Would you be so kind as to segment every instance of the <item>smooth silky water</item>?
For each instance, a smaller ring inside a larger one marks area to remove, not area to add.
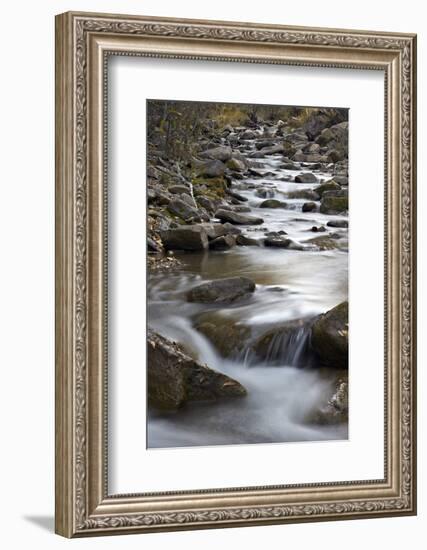
[[[337,373],[314,366],[312,358],[306,360],[304,353],[308,331],[303,327],[294,333],[291,340],[275,338],[268,353],[271,360],[258,365],[250,353],[239,353],[231,360],[222,358],[207,339],[193,327],[195,318],[202,313],[211,312],[250,327],[252,340],[271,328],[293,320],[306,319],[325,312],[348,298],[348,254],[346,249],[325,251],[309,250],[302,251],[244,246],[238,246],[224,252],[176,253],[183,265],[177,270],[166,274],[150,274],[148,284],[148,324],[159,333],[178,342],[201,362],[236,379],[244,385],[248,392],[246,397],[221,400],[217,402],[188,404],[177,411],[168,413],[148,411],[147,446],[151,448],[327,440],[346,439],[348,435],[347,425],[316,425],[310,421],[310,414],[325,403],[325,397],[331,394]],[[288,204],[289,209],[265,209],[258,206],[263,200],[255,195],[255,189],[238,191],[247,198],[253,214],[263,217],[264,225],[255,227],[240,227],[250,237],[264,237],[264,230],[273,231],[285,230],[290,238],[301,243],[322,233],[311,233],[312,226],[326,225],[329,220],[343,218],[317,213],[302,213],[303,200],[283,198]],[[231,276],[249,276],[257,285],[256,292],[247,300],[229,305],[211,305],[186,302],[186,291],[202,282]],[[275,185],[275,198],[282,199],[280,194],[299,189],[312,189],[318,184],[297,184],[270,178],[249,180],[244,181],[266,186]],[[296,175],[289,171],[276,168],[278,161],[273,157],[262,162],[277,176]],[[347,239],[348,229],[332,229],[342,235],[340,242]],[[320,172],[320,179],[329,180],[333,175]]]

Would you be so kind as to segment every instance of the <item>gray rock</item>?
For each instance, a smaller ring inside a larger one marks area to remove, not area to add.
[[[212,159],[221,161],[225,162],[231,159],[232,155],[232,151],[231,147],[227,146],[220,146],[206,150],[199,154],[199,157],[206,159]]]
[[[168,186],[168,191],[173,194],[179,194],[177,195],[184,193],[189,193],[189,187],[185,185],[173,185],[169,187]]]
[[[262,187],[264,188],[260,188],[255,191],[255,195],[261,198],[270,198],[274,196],[275,192],[273,189],[266,188]]]
[[[348,210],[348,197],[323,196],[321,202],[320,208],[320,212],[326,214],[339,214]]]
[[[238,201],[243,202],[247,202],[248,200],[248,198],[242,195],[237,192],[230,189],[226,189],[226,194],[232,197]]]
[[[261,244],[259,240],[252,238],[249,237],[245,235],[238,235],[236,239],[236,244],[242,246],[261,246]]]
[[[287,193],[285,197],[292,199],[304,199],[310,201],[316,201],[320,200],[320,196],[319,195],[315,190],[307,189],[299,189],[301,190],[292,191]]]
[[[173,214],[185,221],[201,221],[200,215],[198,211],[195,207],[190,205],[186,202],[179,198],[175,198],[171,200],[167,206],[168,211]]]
[[[260,150],[259,152],[261,156],[270,155],[278,153],[283,153],[284,151],[283,143],[280,143],[269,147],[265,147]]]
[[[314,191],[322,198],[323,194],[329,191],[337,191],[341,190],[341,186],[334,180],[330,180],[326,182],[317,187],[316,187]]]
[[[197,176],[202,176],[214,178],[215,177],[219,177],[224,175],[226,169],[226,165],[222,161],[218,160],[209,160],[205,161],[202,161],[195,163],[195,169]]]
[[[327,222],[327,226],[329,227],[336,228],[348,228],[348,224],[349,225],[347,220],[331,220]]]
[[[256,217],[241,213],[219,209],[215,214],[215,218],[216,218],[223,222],[228,222],[234,225],[261,225],[264,221],[262,218]]]
[[[244,298],[248,298],[255,290],[256,286],[252,280],[246,277],[233,277],[231,278],[219,279],[197,286],[189,291],[186,298],[191,302],[208,303],[231,303]]]
[[[246,164],[243,160],[236,158],[230,158],[227,162],[227,167],[231,170],[239,172],[245,172],[247,168]]]
[[[287,207],[287,203],[276,199],[267,199],[260,203],[259,207],[262,208],[285,208]]]
[[[313,325],[312,330],[311,344],[314,350],[325,365],[335,368],[348,369],[348,302],[346,301],[319,317]]]
[[[237,381],[196,361],[188,355],[184,351],[179,345],[149,329],[147,337],[147,386],[148,402],[150,406],[161,409],[177,409],[186,402],[195,401],[216,400],[220,398],[242,396],[246,395],[246,389]]]
[[[302,205],[302,212],[312,212],[316,210],[317,206],[315,202],[307,202]]]
[[[300,174],[295,177],[295,182],[298,183],[317,183],[318,179],[313,173],[309,172],[305,172]]]
[[[195,226],[182,227],[161,231],[160,235],[163,245],[166,250],[176,250],[195,251],[206,250],[208,247],[208,238],[206,230],[203,227],[195,225]]]
[[[209,243],[209,248],[213,250],[226,250],[231,248],[235,246],[236,244],[236,239],[233,235],[227,234],[228,235],[221,236],[214,239]]]

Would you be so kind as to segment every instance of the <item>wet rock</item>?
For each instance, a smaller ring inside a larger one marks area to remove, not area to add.
[[[345,301],[319,317],[314,323],[312,329],[311,345],[316,353],[324,364],[331,367],[344,369],[348,369],[348,302]]]
[[[310,201],[316,201],[320,200],[320,196],[319,195],[315,190],[307,189],[302,189],[300,190],[292,191],[287,193],[285,197],[292,199],[304,199]]]
[[[298,183],[317,183],[318,179],[313,173],[309,172],[305,172],[300,174],[295,177],[295,182]]]
[[[248,298],[255,290],[256,286],[253,280],[246,277],[233,277],[231,278],[219,279],[199,285],[189,291],[186,298],[191,302],[212,303],[231,303],[244,298]]]
[[[325,232],[326,230],[327,229],[323,226],[313,226],[311,229],[312,232]]]
[[[275,192],[273,189],[264,188],[264,187],[256,190],[255,193],[256,196],[262,198],[269,198],[274,196]]]
[[[316,210],[317,208],[317,206],[315,202],[305,202],[302,206],[302,212],[312,212]]]
[[[271,147],[275,145],[275,141],[273,140],[260,140],[262,141],[257,141],[255,144],[256,149],[259,150],[269,147]]]
[[[212,148],[204,151],[199,154],[200,158],[217,160],[225,162],[231,159],[232,155],[232,151],[231,147],[227,146],[217,146],[219,147]]]
[[[208,312],[202,314],[196,319],[195,328],[207,338],[211,342],[223,358],[235,358],[242,354],[246,348],[251,335],[251,331],[250,327],[241,322],[227,316],[223,315],[219,312]]]
[[[261,218],[256,217],[241,213],[229,211],[223,209],[219,209],[215,214],[215,217],[224,222],[228,222],[232,224],[239,225],[259,225],[265,221]]]
[[[348,197],[325,196],[325,194],[322,198],[320,208],[320,212],[326,214],[339,214],[348,210]]]
[[[208,238],[206,230],[203,227],[195,225],[197,226],[180,227],[159,232],[164,248],[167,250],[174,250],[197,251],[208,249]]]
[[[245,213],[251,212],[251,208],[247,206],[241,205],[236,205],[231,208],[231,210],[236,212]]]
[[[333,190],[325,191],[322,196],[322,198],[335,197],[344,197],[348,198],[348,190],[346,189],[342,189],[338,190]]]
[[[190,205],[185,201],[179,198],[173,198],[167,206],[168,211],[172,214],[176,215],[181,219],[185,221],[201,221],[200,215],[198,211],[195,207]]]
[[[226,250],[231,248],[235,246],[236,244],[236,238],[232,235],[228,234],[228,235],[221,236],[214,239],[209,243],[209,249],[216,250]]]
[[[264,242],[265,246],[270,247],[278,248],[282,248],[296,250],[303,250],[304,247],[300,244],[288,238],[279,236],[280,237],[270,236],[265,239]]]
[[[301,166],[300,163],[286,162],[279,166],[283,169],[289,170],[293,171],[300,170]]]
[[[226,190],[226,194],[230,196],[240,202],[247,202],[248,200],[248,198],[240,194],[235,191],[228,189]]]
[[[287,203],[276,199],[267,199],[260,203],[259,206],[261,208],[285,208],[287,207]]]
[[[312,246],[321,251],[333,250],[341,247],[337,240],[329,235],[320,235],[322,236],[315,237],[303,242],[309,245]]]
[[[329,227],[336,228],[348,228],[348,221],[346,220],[331,220],[327,222],[327,226]]]
[[[310,366],[315,358],[314,354],[310,346],[310,338],[312,319],[301,319],[286,322],[267,331],[252,344],[250,350],[254,355],[251,362],[257,362],[261,361],[271,364],[286,366]]]
[[[273,145],[269,147],[265,147],[260,150],[259,153],[262,156],[268,155],[272,155],[278,153],[283,153],[284,151],[283,143],[278,143],[280,144]]]
[[[177,409],[187,402],[194,401],[216,400],[225,397],[234,397],[246,395],[246,390],[239,382],[219,372],[199,363],[185,353],[179,345],[149,329],[147,337],[147,374],[148,402],[150,406],[161,409]]]
[[[261,244],[259,240],[252,238],[249,237],[245,235],[242,234],[237,236],[236,240],[236,244],[242,246],[261,246]]]
[[[341,190],[341,186],[334,180],[330,180],[330,181],[324,183],[317,187],[314,190],[321,198],[325,192],[333,191],[337,191]]]

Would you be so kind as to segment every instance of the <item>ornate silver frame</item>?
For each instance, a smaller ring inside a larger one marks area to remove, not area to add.
[[[56,459],[56,533],[69,537],[155,531],[405,515],[416,514],[416,394],[415,390],[416,334],[415,329],[416,297],[416,203],[415,186],[416,164],[415,118],[416,100],[416,35],[276,26],[226,22],[186,20],[84,13],[66,13],[56,17]],[[386,412],[385,479],[288,486],[123,495],[108,495],[106,480],[106,453],[105,282],[105,173],[106,59],[107,55],[132,55],[261,63],[276,63],[383,70],[385,74],[386,238]]]

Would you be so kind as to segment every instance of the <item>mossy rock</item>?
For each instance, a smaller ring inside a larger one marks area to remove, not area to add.
[[[339,214],[348,210],[348,197],[326,196],[328,197],[323,197],[321,203],[320,208],[320,212],[326,214]]]
[[[337,191],[341,190],[341,186],[336,182],[334,180],[330,180],[330,181],[324,183],[314,189],[315,192],[321,197],[322,197],[323,193],[330,191]]]

